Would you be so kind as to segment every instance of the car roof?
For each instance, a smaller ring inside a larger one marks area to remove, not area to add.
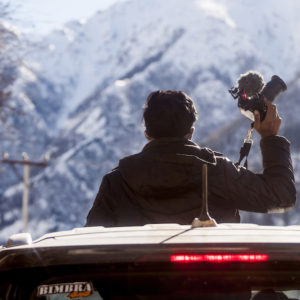
[[[150,225],[125,227],[113,227],[107,228],[103,226],[78,228],[68,231],[55,232],[47,234],[32,242],[24,243],[25,245],[14,246],[13,248],[28,248],[73,246],[110,245],[133,245],[156,244],[177,244],[226,243],[230,244],[239,243],[300,243],[300,226],[296,225],[290,226],[262,226],[254,224],[218,224],[217,227],[201,227],[192,229],[190,225],[168,224],[148,224]]]
[[[117,227],[106,228],[101,226],[97,227],[76,228],[72,230],[52,233],[47,234],[32,242],[29,234],[15,234],[8,241],[6,247],[0,248],[0,259],[1,271],[5,272],[16,268],[53,267],[67,265],[97,264],[118,263],[129,263],[147,256],[146,262],[155,261],[170,261],[170,255],[195,252],[214,254],[218,253],[233,254],[257,254],[272,255],[273,259],[298,261],[300,246],[300,226],[277,227],[273,226],[261,226],[253,224],[219,224],[215,227],[203,227],[193,228],[189,225],[167,224],[151,224],[143,226]]]

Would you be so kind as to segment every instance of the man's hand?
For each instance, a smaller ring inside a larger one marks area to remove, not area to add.
[[[278,134],[281,124],[282,119],[279,117],[277,109],[275,104],[273,104],[269,101],[265,99],[265,102],[267,106],[267,111],[265,119],[261,122],[260,119],[260,113],[257,111],[254,112],[255,121],[254,123],[254,127],[259,134],[260,134],[261,138],[263,138],[267,136],[273,136]]]

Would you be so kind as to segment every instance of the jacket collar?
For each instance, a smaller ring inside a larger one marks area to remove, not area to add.
[[[147,143],[143,148],[142,153],[163,153],[165,149],[167,153],[172,152],[183,153],[187,155],[192,155],[198,157],[206,163],[212,164],[216,164],[216,160],[215,153],[211,149],[207,148],[202,148],[197,144],[190,140],[185,138],[171,137],[163,138],[155,139]]]

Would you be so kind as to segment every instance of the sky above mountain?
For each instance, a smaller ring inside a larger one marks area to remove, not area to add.
[[[23,0],[14,3],[13,17],[16,24],[20,29],[29,33],[42,34],[48,33],[52,30],[61,26],[65,23],[71,20],[82,19],[88,18],[97,11],[106,9],[117,2],[123,1],[121,0],[48,0]],[[12,1],[5,1],[9,3]]]

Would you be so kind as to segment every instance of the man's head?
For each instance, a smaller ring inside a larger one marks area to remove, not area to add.
[[[197,112],[192,100],[188,95],[181,91],[156,91],[151,93],[148,97],[145,104],[143,117],[146,129],[145,133],[149,137],[155,139],[163,137],[183,137],[193,132],[193,124],[197,118]]]

